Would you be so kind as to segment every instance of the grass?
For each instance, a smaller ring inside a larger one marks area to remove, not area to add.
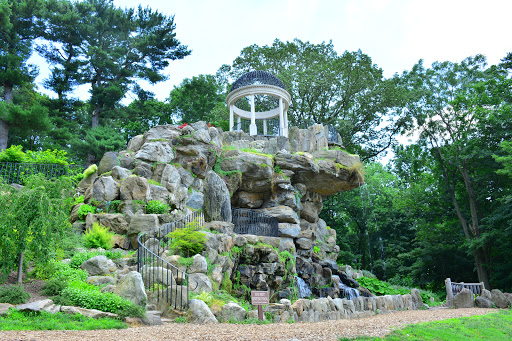
[[[36,312],[25,313],[14,310],[10,310],[6,316],[0,317],[0,330],[84,330],[107,329],[122,329],[127,328],[126,323],[111,318],[95,319],[78,314],[74,315],[69,315],[61,313],[51,314],[47,312],[34,313]]]
[[[407,326],[403,329],[393,331],[384,338],[372,337],[360,337],[352,339],[346,338],[340,338],[339,341],[350,340],[382,340],[386,341],[413,340],[448,340],[452,341],[465,340],[510,340],[512,337],[512,310],[503,310],[498,312],[477,316],[450,319]]]

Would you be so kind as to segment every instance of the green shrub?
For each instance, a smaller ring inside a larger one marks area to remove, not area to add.
[[[150,200],[147,205],[146,208],[146,213],[149,214],[167,214],[170,210],[170,206],[158,200]]]
[[[98,168],[96,164],[93,164],[88,167],[88,168],[84,170],[83,175],[83,177],[84,179],[97,172]]]
[[[72,281],[84,281],[88,278],[88,273],[84,270],[79,268],[83,261],[75,267],[73,264],[73,260],[76,257],[73,257],[71,264],[68,264],[60,262],[53,262],[54,272],[53,279],[65,282]],[[77,261],[74,262],[77,263]]]
[[[0,162],[24,162],[25,160],[25,154],[22,150],[22,146],[20,145],[17,146],[15,145],[12,146],[0,152]]]
[[[85,204],[80,206],[77,212],[78,218],[83,221],[89,212],[94,214],[95,212],[96,214],[96,207],[88,204]]]
[[[14,305],[25,303],[30,298],[30,294],[26,292],[22,286],[16,285],[10,285],[8,286],[0,287],[0,302],[4,303],[8,303]]]
[[[62,291],[62,296],[69,298],[73,303],[73,304],[83,308],[99,310],[118,314],[121,319],[127,316],[139,317],[143,317],[145,312],[143,308],[136,305],[130,301],[112,293],[104,292],[106,293],[101,292],[99,288],[93,285],[88,284],[84,282],[74,281],[69,283],[68,287]]]
[[[111,249],[113,246],[113,239],[114,233],[109,231],[109,227],[105,227],[96,222],[95,222],[90,230],[86,231],[83,236],[84,246],[90,248],[98,248],[100,247],[104,249]]]
[[[206,239],[205,234],[201,232],[195,230],[195,227],[191,226],[180,229],[177,229],[166,236],[171,238],[170,247],[173,252],[181,255],[187,257],[200,253],[203,250]]]
[[[44,295],[49,296],[53,296],[60,295],[63,290],[67,287],[67,282],[56,278],[53,278],[45,283],[41,292]]]
[[[99,255],[103,255],[112,260],[123,258],[123,256],[122,252],[118,251],[113,251],[107,250],[105,251],[90,251],[82,252],[74,254],[71,260],[70,266],[77,269],[80,268],[81,264],[87,260],[94,257]]]

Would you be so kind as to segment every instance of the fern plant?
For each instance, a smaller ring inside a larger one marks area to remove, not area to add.
[[[85,246],[89,248],[98,248],[100,247],[104,249],[111,249],[113,246],[113,239],[114,233],[109,231],[109,228],[103,226],[96,222],[95,222],[90,230],[86,231],[83,237],[83,241]]]

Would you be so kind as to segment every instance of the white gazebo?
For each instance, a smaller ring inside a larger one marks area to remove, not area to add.
[[[283,83],[275,76],[270,73],[263,71],[253,71],[245,74],[236,80],[227,96],[227,102],[230,112],[230,131],[237,130],[241,130],[241,119],[250,120],[249,135],[258,135],[258,130],[256,120],[262,120],[262,130],[259,134],[268,135],[267,120],[278,117],[279,119],[279,126],[278,135],[288,137],[288,123],[287,112],[291,99],[290,94],[286,91]],[[255,108],[255,96],[269,96],[267,103],[275,103],[274,107],[268,110],[257,112]],[[250,102],[250,111],[241,108],[237,106],[237,102],[245,98]],[[234,117],[237,116],[237,123],[235,128]]]

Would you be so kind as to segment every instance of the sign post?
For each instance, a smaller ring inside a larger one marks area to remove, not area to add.
[[[263,310],[262,306],[264,305],[268,305],[269,303],[269,292],[267,291],[251,291],[251,304],[253,305],[257,305],[258,307],[258,317],[260,321],[263,321]]]

